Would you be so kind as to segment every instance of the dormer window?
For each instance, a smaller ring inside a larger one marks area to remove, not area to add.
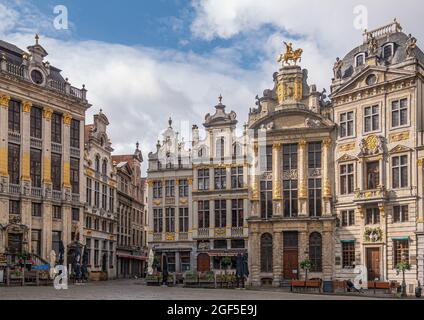
[[[359,54],[355,56],[355,67],[359,67],[365,64],[365,53],[359,53]]]
[[[388,59],[392,57],[394,54],[394,44],[392,43],[390,43],[383,46],[383,57],[384,59]]]
[[[206,156],[206,149],[207,148],[203,147],[199,149],[198,152],[198,157],[201,158],[205,158]]]

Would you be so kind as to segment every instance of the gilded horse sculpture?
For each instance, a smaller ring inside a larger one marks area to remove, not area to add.
[[[286,47],[286,52],[278,57],[278,62],[280,63],[282,62],[284,66],[284,64],[291,65],[290,61],[291,62],[293,62],[295,66],[299,60],[300,63],[301,61],[303,51],[302,49],[298,49],[294,51],[293,52],[293,47],[292,43],[288,43],[284,42],[284,43]]]

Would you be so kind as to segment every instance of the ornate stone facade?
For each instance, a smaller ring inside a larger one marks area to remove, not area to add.
[[[191,153],[172,126],[172,121],[170,118],[169,127],[162,133],[162,141],[158,141],[156,152],[149,154],[149,164],[147,181],[148,185],[149,233],[149,247],[159,259],[164,254],[168,255],[169,271],[179,273],[196,270],[195,260],[197,251],[193,238],[193,210],[192,204],[193,178],[191,159]]]
[[[60,70],[50,65],[45,59],[47,53],[36,36],[36,44],[28,48],[28,53],[11,44],[0,40],[0,253],[19,254],[27,251],[41,259],[48,260],[52,249],[58,253],[60,240],[67,249],[82,241],[83,225],[83,208],[85,201],[85,186],[83,168],[84,130],[85,112],[90,106],[86,98],[86,90],[72,87],[68,81],[61,76]],[[65,255],[65,265],[68,259],[67,251]]]
[[[86,203],[84,215],[84,242],[89,252],[89,265],[90,277],[95,280],[102,279],[114,279],[117,275],[116,255],[117,239],[117,177],[116,167],[113,166],[112,155],[113,150],[112,145],[107,133],[107,129],[109,121],[105,114],[101,111],[94,116],[94,123],[85,126],[85,137],[84,166],[86,182]]]
[[[423,218],[423,170],[422,166],[423,150],[423,127],[424,123],[422,101],[422,82],[424,55],[417,46],[411,47],[411,36],[402,33],[399,23],[396,22],[364,34],[364,43],[354,49],[343,58],[337,77],[333,79],[331,96],[334,110],[334,117],[339,129],[335,149],[335,191],[336,195],[334,211],[339,221],[336,231],[335,256],[335,277],[342,279],[351,279],[355,277],[354,265],[362,265],[368,267],[368,280],[395,281],[401,282],[401,276],[396,274],[396,264],[405,259],[411,264],[411,270],[406,272],[409,293],[413,293],[417,280],[424,281],[423,262],[424,257]]]
[[[334,236],[335,218],[332,213],[331,203],[333,196],[332,163],[335,126],[331,119],[325,115],[329,106],[325,99],[324,94],[317,91],[315,86],[309,86],[307,82],[307,71],[298,66],[284,65],[274,76],[274,89],[265,91],[263,97],[258,99],[257,107],[250,112],[248,125],[252,138],[250,143],[254,145],[254,156],[249,174],[250,184],[249,199],[251,203],[251,209],[249,213],[249,263],[251,270],[251,282],[252,286],[271,285],[278,287],[286,284],[288,280],[301,278],[300,262],[308,260],[312,262],[311,278],[317,277],[329,281],[333,275]]]

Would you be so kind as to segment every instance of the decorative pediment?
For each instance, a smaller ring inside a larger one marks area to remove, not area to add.
[[[407,152],[411,152],[412,150],[411,148],[401,145],[397,145],[397,146],[390,150],[389,153],[390,154],[403,153]]]
[[[346,154],[345,153],[342,157],[337,160],[337,162],[348,162],[357,161],[358,159],[359,158]]]
[[[409,71],[405,70],[388,70],[384,67],[372,66],[366,66],[363,70],[353,77],[339,88],[332,95],[332,99],[338,96],[359,89],[365,89],[371,85],[366,83],[366,79],[371,75],[375,75],[377,79],[376,85],[382,82],[383,78],[385,82],[389,81],[398,80],[407,77],[414,76],[414,72]]]

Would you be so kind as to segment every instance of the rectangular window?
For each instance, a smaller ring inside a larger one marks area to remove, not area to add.
[[[354,164],[346,164],[340,166],[340,191],[341,195],[345,195],[352,194],[354,191]]]
[[[210,226],[210,205],[209,201],[199,201],[198,204],[198,222],[199,228],[209,228]]]
[[[260,202],[261,218],[264,219],[270,219],[273,215],[273,185],[272,181],[261,181],[260,186]]]
[[[75,222],[79,222],[80,220],[80,209],[78,208],[72,208],[72,221]]]
[[[107,204],[108,194],[107,196],[108,186],[106,185],[102,185],[102,208],[103,210],[107,210]]]
[[[88,178],[87,179],[87,185],[86,190],[87,202],[88,206],[91,206],[92,204],[92,179]]]
[[[91,229],[92,227],[92,218],[90,216],[86,216],[85,222],[85,226],[87,229]]]
[[[260,166],[261,172],[271,172],[272,170],[273,149],[273,147],[271,146],[261,146],[260,149]]]
[[[30,136],[34,138],[41,139],[42,139],[42,110],[39,108],[33,107],[31,108],[30,121]]]
[[[231,168],[231,179],[232,189],[240,189],[244,187],[243,179],[244,171],[243,167],[233,167],[235,168]]]
[[[80,188],[79,184],[80,178],[80,164],[79,159],[73,158],[71,158],[70,161],[70,176],[72,189],[72,193],[78,195],[80,192]]]
[[[209,186],[210,182],[209,178],[210,176],[209,169],[199,169],[198,172],[198,190],[203,191],[205,191],[209,190]]]
[[[355,264],[355,243],[353,242],[350,242],[346,243],[342,243],[342,264],[343,268],[353,268]]]
[[[368,162],[366,165],[367,181],[367,189],[369,190],[373,190],[378,188],[380,184],[380,164],[377,160],[372,162]]]
[[[166,232],[170,233],[174,233],[175,231],[175,208],[166,208],[165,211],[166,211],[165,218],[166,228]]]
[[[295,170],[298,168],[298,145],[296,144],[290,144],[288,145],[284,145],[283,148],[283,169],[284,171]]]
[[[380,130],[379,129],[380,117],[379,113],[380,109],[378,105],[373,106],[364,108],[364,132],[366,133],[376,131]]]
[[[99,208],[100,204],[100,183],[96,181],[95,183],[94,200],[94,207]]]
[[[320,179],[309,179],[308,185],[308,189],[309,195],[308,194],[309,202],[309,213],[310,217],[321,217],[322,215],[322,180]]]
[[[392,103],[392,127],[394,128],[407,125],[408,123],[408,99],[404,99],[400,100],[394,101]]]
[[[37,149],[31,149],[30,152],[30,173],[31,177],[32,187],[39,188],[43,187],[42,186],[42,151]]]
[[[51,121],[51,138],[53,143],[61,144],[62,142],[62,115],[55,113],[53,113]]]
[[[92,244],[92,240],[89,238],[87,238],[86,241],[86,246],[88,258],[88,266],[91,266],[91,253],[92,249],[91,248]]]
[[[11,100],[10,99],[8,110],[8,128],[10,132],[19,133],[20,133],[21,129],[21,103],[17,101]]]
[[[59,231],[52,231],[52,249],[55,251],[57,259],[59,255],[60,246],[60,243],[62,239],[62,233]]]
[[[226,188],[226,170],[225,168],[219,169],[214,169],[215,187],[215,190],[225,190]]]
[[[32,203],[32,217],[42,217],[42,204],[40,203]]]
[[[165,189],[166,197],[171,198],[171,197],[175,197],[175,181],[173,180],[167,180],[165,183]]]
[[[180,268],[183,273],[191,270],[190,257],[190,252],[181,252],[180,255],[181,266]]]
[[[393,268],[395,269],[398,264],[402,262],[408,262],[409,264],[409,240],[397,240],[393,242],[394,255],[393,257],[394,263]]]
[[[59,206],[53,206],[52,209],[52,215],[53,219],[57,220],[61,220],[62,218],[62,208]]]
[[[237,200],[232,200],[232,227],[235,228],[242,228],[244,225],[244,202],[241,198]]]
[[[41,230],[32,230],[31,233],[31,253],[36,255],[41,256],[41,238],[42,234]]]
[[[397,156],[392,158],[392,170],[393,188],[404,188],[408,187],[408,156]]]
[[[115,190],[111,187],[109,189],[109,212],[113,213],[114,211],[114,201],[115,203],[114,198],[115,200],[114,194]]]
[[[370,208],[366,210],[366,225],[373,225],[380,224],[380,212],[379,208]]]
[[[9,214],[14,215],[20,215],[21,213],[21,209],[20,202],[18,201],[10,200],[9,203]]]
[[[168,272],[173,273],[176,271],[176,254],[174,253],[167,253],[168,271]]]
[[[70,145],[71,147],[79,149],[80,147],[80,121],[73,119],[71,120],[70,133]]]
[[[189,209],[187,208],[179,208],[179,232],[183,233],[187,233],[189,229]]]
[[[179,197],[183,197],[182,198],[190,196],[189,195],[189,188],[188,181],[187,179],[183,179],[179,181]]]
[[[94,243],[94,261],[95,267],[99,267],[99,240],[95,240]]]
[[[341,212],[342,220],[342,227],[354,226],[355,224],[355,211],[353,210],[346,210],[348,211],[343,211]]]
[[[319,143],[309,143],[308,146],[308,165],[309,169],[321,169],[322,165],[321,160],[322,150],[322,146],[321,142],[317,142]]]
[[[408,222],[409,220],[409,207],[406,205],[402,206],[394,206],[393,209],[393,222],[395,223],[399,223]]]
[[[8,146],[8,162],[9,182],[10,184],[19,185],[20,183],[20,145],[10,144]]]
[[[51,155],[51,175],[53,183],[53,190],[58,191],[62,190],[61,189],[61,176],[62,160],[61,155],[53,153]]]
[[[226,209],[227,209],[226,200],[216,200],[215,203],[215,228],[226,228],[227,225],[226,212],[227,214]]]
[[[351,112],[347,112],[343,113],[340,114],[340,136],[341,138],[350,137],[354,136],[354,128],[355,124],[354,119],[354,113],[352,110]]]
[[[162,182],[160,181],[155,181],[153,185],[153,195],[154,199],[158,199],[162,198]]]
[[[284,217],[297,217],[298,215],[298,181],[296,180],[285,180],[283,181],[284,199]]]

